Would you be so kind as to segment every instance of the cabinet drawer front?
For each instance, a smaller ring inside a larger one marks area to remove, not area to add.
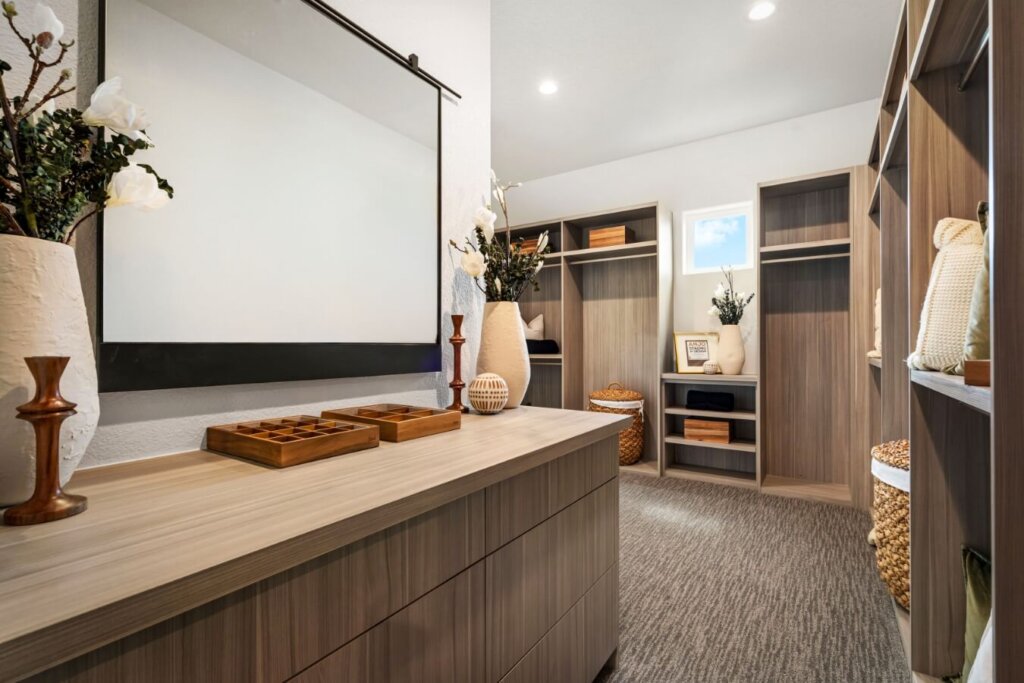
[[[292,679],[296,683],[336,683],[342,681],[386,681],[390,683],[477,683],[485,678],[484,628],[484,566],[482,561],[450,580]]]
[[[557,681],[561,683],[589,683],[593,681],[618,647],[618,567],[616,563],[601,578],[515,666],[500,683],[535,683],[539,681]]]
[[[565,508],[618,475],[618,436],[608,438],[490,487],[486,488],[487,552],[491,552]]]
[[[488,557],[487,560],[488,680],[498,680],[512,668],[618,560],[618,481],[617,477]]]
[[[478,492],[261,582],[259,594],[262,680],[281,681],[319,660],[465,569],[483,557],[483,492]]]

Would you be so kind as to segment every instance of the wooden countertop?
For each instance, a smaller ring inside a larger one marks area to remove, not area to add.
[[[129,634],[616,433],[625,426],[629,416],[525,407],[492,416],[465,415],[461,430],[278,470],[201,450],[78,472],[68,489],[89,497],[89,509],[82,515],[52,523],[28,527],[0,527],[0,681],[25,676]]]

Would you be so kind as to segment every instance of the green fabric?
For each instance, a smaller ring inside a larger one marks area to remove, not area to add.
[[[991,586],[991,565],[988,559],[970,548],[963,548],[963,566],[966,590],[965,658],[960,680],[964,681],[968,680],[980,643],[982,636],[990,618],[992,601]]]
[[[990,258],[990,232],[987,228],[988,204],[982,201],[978,208],[978,217],[984,231],[983,252],[983,264],[976,277],[971,301],[968,325],[965,337],[964,352],[964,360],[983,360],[990,359],[990,294],[989,290]],[[963,359],[947,372],[958,375],[964,375],[964,364]]]

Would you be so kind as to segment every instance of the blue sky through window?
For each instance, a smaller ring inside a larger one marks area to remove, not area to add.
[[[715,269],[725,266],[743,266],[747,264],[747,216],[743,214],[697,220],[693,224],[693,267],[700,270]]]

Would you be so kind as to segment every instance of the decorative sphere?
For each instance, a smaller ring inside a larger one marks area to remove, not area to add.
[[[703,364],[703,368],[704,374],[710,375],[714,375],[719,373],[720,369],[718,363],[712,360],[708,360]]]
[[[468,395],[471,406],[480,414],[495,414],[501,412],[507,403],[509,396],[509,388],[504,379],[495,373],[484,373],[476,377],[469,386]]]

